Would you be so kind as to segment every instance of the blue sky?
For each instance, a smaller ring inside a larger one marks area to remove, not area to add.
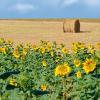
[[[66,17],[75,18],[100,18],[100,0],[0,0],[0,18],[68,18]]]

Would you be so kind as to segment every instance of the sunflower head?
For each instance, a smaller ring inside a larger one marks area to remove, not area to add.
[[[10,85],[17,86],[17,84],[16,79],[11,79],[9,82]]]
[[[47,87],[45,84],[41,85],[40,87],[42,91],[46,91]]]
[[[59,76],[57,75],[63,76],[68,75],[71,71],[71,67],[67,66],[69,65],[64,63],[63,65],[58,65],[55,69],[55,76]]]
[[[74,65],[77,67],[81,66],[80,65],[80,61],[78,59],[74,59]]]
[[[41,49],[41,53],[44,54],[46,50],[43,46]]]
[[[86,59],[86,60],[83,64],[83,68],[84,70],[87,74],[91,72],[93,72],[96,67],[96,62],[94,60],[90,59]]]
[[[19,58],[20,56],[19,52],[17,51],[19,50],[15,50],[13,51],[13,55],[15,58]]]
[[[42,64],[45,68],[47,66],[47,62],[44,60],[43,59]]]
[[[6,53],[6,49],[7,48],[4,47],[0,48],[0,52],[4,53],[5,55]]]
[[[81,78],[81,72],[79,71],[77,72],[76,73],[77,78]]]
[[[62,49],[62,53],[66,54],[67,52],[67,48],[63,47]]]

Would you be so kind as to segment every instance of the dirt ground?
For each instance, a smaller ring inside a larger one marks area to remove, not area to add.
[[[86,43],[90,44],[90,43],[94,44],[98,42],[100,42],[100,23],[95,22],[91,23],[93,22],[80,22],[81,24],[81,32],[79,33],[63,33],[63,21],[44,21],[46,20],[42,21],[37,21],[21,20],[0,20],[0,38],[10,39],[14,40],[15,44],[18,43],[26,43],[26,42],[34,44],[35,43],[39,43],[40,40],[55,41],[58,43],[62,43],[66,44],[66,47],[69,48],[70,48],[72,43],[77,41]]]

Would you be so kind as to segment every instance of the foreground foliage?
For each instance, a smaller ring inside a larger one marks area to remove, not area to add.
[[[51,42],[42,41],[41,40],[40,45],[32,45],[28,44],[24,45],[21,44],[15,47],[13,46],[13,42],[10,40],[5,41],[4,39],[0,39],[0,100],[52,100],[99,100],[99,95],[100,87],[99,89],[100,81],[100,44],[98,43],[95,48],[91,45],[85,45],[87,44],[77,42],[72,44],[72,50],[69,52],[63,44],[58,45],[56,42],[50,43]]]

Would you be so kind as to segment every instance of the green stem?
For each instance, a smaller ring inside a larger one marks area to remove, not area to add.
[[[62,90],[63,100],[64,100],[64,85],[65,87],[64,83],[65,85],[64,79],[62,76]]]

